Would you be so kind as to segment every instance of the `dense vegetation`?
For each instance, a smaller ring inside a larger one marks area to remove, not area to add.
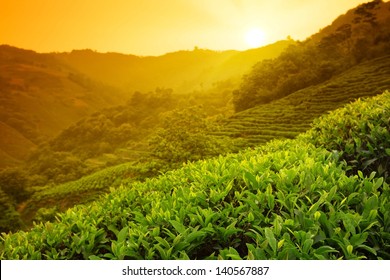
[[[14,203],[11,197],[6,194],[2,189],[0,186],[0,210],[2,214],[0,218],[0,230],[1,232],[12,231],[16,231],[20,229],[23,225],[23,223],[18,212],[16,211]]]
[[[58,215],[56,222],[36,224],[30,231],[1,235],[1,259],[216,259],[389,259],[390,241],[389,184],[380,172],[373,171],[367,161],[375,162],[376,166],[388,167],[388,156],[378,157],[376,147],[388,153],[390,140],[389,128],[390,110],[390,92],[381,95],[364,101],[358,101],[319,119],[308,132],[294,140],[273,141],[261,147],[211,159],[187,164],[182,168],[142,182],[122,182],[122,187],[111,192],[103,198],[86,206],[78,206]],[[369,139],[374,148],[372,153],[367,153],[363,145],[358,145],[357,134],[362,141]]]
[[[245,76],[239,89],[234,92],[234,104],[237,111],[245,110],[259,104],[265,104],[293,93],[298,90],[321,83],[363,61],[389,54],[390,44],[390,19],[389,14],[390,4],[380,1],[373,1],[357,7],[338,19],[329,27],[304,41],[290,46],[276,58],[261,61],[255,65],[250,73]]]

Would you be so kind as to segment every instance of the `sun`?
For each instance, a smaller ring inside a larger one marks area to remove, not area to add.
[[[249,46],[253,48],[258,47],[264,44],[265,42],[265,33],[261,30],[257,28],[252,28],[247,31],[245,35],[245,40],[248,45]]]

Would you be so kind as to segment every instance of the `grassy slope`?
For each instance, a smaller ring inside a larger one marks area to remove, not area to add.
[[[358,65],[320,85],[314,86],[300,90],[286,97],[268,104],[258,106],[233,115],[224,125],[224,130],[220,133],[234,137],[243,138],[243,146],[255,146],[266,142],[274,138],[292,138],[308,129],[313,119],[327,112],[342,106],[347,103],[361,97],[372,96],[381,93],[385,90],[390,88],[390,56],[385,56]]]
[[[321,125],[296,140],[273,141],[262,147],[210,160],[191,163],[180,169],[142,183],[137,182],[129,183],[109,194],[104,198],[87,206],[79,206],[60,215],[57,222],[36,225],[31,231],[12,234],[3,234],[0,245],[1,259],[52,259],[218,259],[336,259],[389,258],[390,241],[389,186],[382,178],[375,178],[375,172],[366,178],[360,171],[358,175],[346,176],[347,165],[339,160],[340,151],[331,152],[311,144],[312,137],[325,139],[335,135],[321,135]],[[356,102],[323,118],[321,122],[323,126],[330,123],[338,128],[341,142],[354,130],[381,125],[387,127],[390,111],[390,94],[387,93],[363,102]],[[357,127],[345,127],[336,123],[343,123],[349,118],[356,122],[356,115],[359,119]],[[379,139],[376,131],[364,130],[370,137]],[[387,137],[381,145],[389,145],[390,137],[387,132]]]

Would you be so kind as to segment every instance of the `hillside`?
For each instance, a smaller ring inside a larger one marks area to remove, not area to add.
[[[0,150],[11,159],[7,161],[1,160],[0,166],[6,165],[10,162],[25,160],[31,148],[53,136],[82,117],[92,113],[97,110],[107,106],[120,104],[126,96],[123,92],[100,84],[95,82],[60,62],[48,54],[39,54],[32,51],[18,49],[10,46],[2,45],[0,49],[0,134],[5,136],[1,141]]]
[[[142,182],[128,182],[101,199],[86,206],[79,206],[58,215],[56,222],[36,224],[30,231],[2,234],[0,248],[0,259],[329,259],[390,259],[389,176],[390,137],[389,130],[390,108],[390,92],[363,101],[359,100],[316,121],[312,129],[295,140],[273,141],[263,146],[222,157],[187,164],[182,168]],[[350,174],[350,163],[359,161],[362,156],[366,161]],[[381,166],[386,172],[378,173],[367,167],[375,161],[376,167]],[[369,154],[364,150],[371,146]]]
[[[196,48],[191,51],[181,51],[169,53],[161,56],[151,56],[141,57],[116,53],[100,53],[89,50],[79,50],[68,53],[56,53],[52,55],[66,64],[96,80],[104,83],[131,91],[139,91],[143,92],[154,91],[156,87],[173,89],[175,92],[184,93],[210,88],[216,82],[231,79],[237,80],[244,74],[249,71],[253,64],[264,59],[268,59],[276,57],[289,45],[293,43],[292,41],[281,41],[260,48],[243,51],[216,51],[200,49]]]
[[[0,121],[0,131],[2,136],[0,139],[0,168],[14,165],[19,164],[21,160],[25,160],[31,152],[36,146],[33,142],[20,133],[20,132],[6,124]]]
[[[299,90],[285,97],[235,114],[224,122],[222,131],[217,134],[241,139],[242,146],[256,146],[264,143],[274,138],[292,138],[308,129],[313,119],[327,112],[340,107],[349,102],[361,97],[376,95],[390,88],[390,56],[385,56],[359,64],[323,83]]]
[[[233,100],[236,111],[241,111],[282,98],[302,89],[320,84],[333,78],[359,63],[383,56],[389,55],[390,43],[390,2],[374,1],[360,5],[341,16],[330,25],[302,42],[289,46],[280,56],[274,59],[261,61],[254,66],[251,72],[244,77],[239,88],[233,92]]]

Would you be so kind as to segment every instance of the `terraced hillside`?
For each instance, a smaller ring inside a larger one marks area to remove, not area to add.
[[[390,88],[390,56],[384,56],[358,65],[324,83],[300,90],[286,97],[270,103],[262,105],[237,113],[227,120],[222,131],[218,133],[220,134],[242,139],[242,146],[255,146],[266,142],[275,138],[292,138],[308,129],[313,119],[327,112],[335,109],[358,98],[380,94],[385,90]]]

